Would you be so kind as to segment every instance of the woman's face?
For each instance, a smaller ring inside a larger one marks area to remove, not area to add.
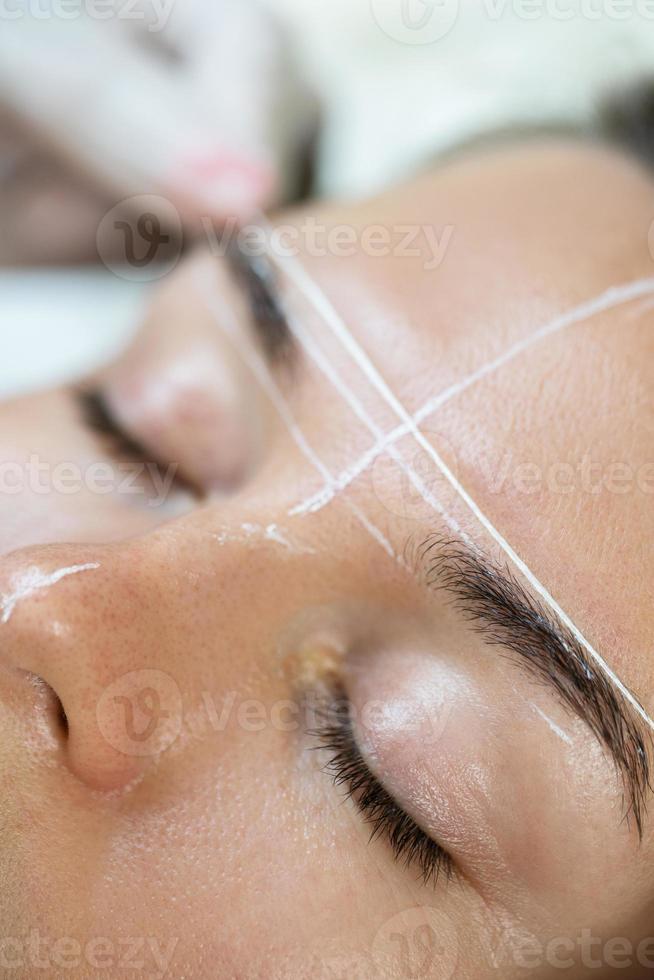
[[[653,184],[632,161],[598,147],[555,143],[478,152],[367,205],[311,207],[279,218],[276,250],[297,244],[303,268],[341,317],[317,307],[285,258],[274,283],[265,263],[198,253],[161,287],[133,349],[77,392],[61,389],[8,404],[0,417],[3,472],[0,711],[3,975],[279,978],[605,976],[615,967],[638,978],[654,966],[654,837],[647,811],[647,725],[539,590],[540,583],[649,714],[654,712],[651,613],[654,431],[651,308],[654,286],[606,292],[653,275],[648,243]],[[279,291],[290,322],[285,324],[270,289]]]

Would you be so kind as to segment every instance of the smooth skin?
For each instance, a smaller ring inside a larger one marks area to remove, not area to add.
[[[360,519],[380,530],[398,556],[430,534],[452,538],[452,527],[419,496],[395,461],[383,456],[320,511],[290,518],[289,511],[325,484],[242,359],[243,350],[261,354],[248,306],[223,261],[201,249],[162,284],[132,350],[96,378],[115,414],[160,462],[177,464],[184,478],[158,507],[150,484],[142,492],[3,492],[1,594],[19,596],[1,630],[0,712],[2,976],[55,976],[132,976],[128,960],[144,962],[139,975],[202,978],[503,977],[613,976],[611,962],[592,969],[578,939],[592,933],[591,957],[616,938],[632,945],[632,958],[622,976],[648,975],[634,950],[652,934],[654,829],[646,814],[642,841],[626,815],[623,781],[588,728],[548,691],[471,630],[442,595],[430,593],[411,565],[392,559]],[[354,255],[300,255],[399,400],[411,411],[560,314],[620,283],[651,276],[652,181],[646,171],[616,150],[552,140],[475,152],[362,205],[314,205],[275,219],[278,226],[301,228],[309,216],[326,225],[453,228],[439,267],[426,271],[427,243],[414,255],[372,254],[358,236]],[[653,385],[651,311],[642,299],[562,330],[447,402],[423,427],[474,499],[643,704],[654,714],[654,663],[651,645]],[[305,708],[340,680],[360,717],[373,702],[377,709],[359,728],[360,747],[386,789],[451,855],[455,871],[427,884],[396,860],[384,835],[369,843],[366,822],[322,768],[328,759],[307,729]],[[307,354],[299,351],[270,370],[309,445],[333,475],[347,468],[376,441]],[[105,445],[85,427],[70,391],[56,390],[12,402],[0,414],[0,455],[7,461],[66,461],[83,469],[107,458]],[[284,276],[279,283],[295,316],[380,430],[388,432],[399,422]],[[497,560],[498,550],[409,436],[396,447],[468,536]],[[236,347],[219,326],[221,317],[235,319]],[[53,572],[95,565],[40,587]],[[217,300],[209,310],[202,284],[209,281]]]

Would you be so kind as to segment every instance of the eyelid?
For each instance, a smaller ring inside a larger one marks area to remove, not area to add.
[[[393,852],[395,859],[406,868],[418,867],[419,877],[425,885],[435,885],[442,876],[449,881],[456,877],[456,867],[450,854],[437,842],[423,831],[395,800],[369,768],[357,743],[351,720],[351,705],[344,692],[339,691],[323,714],[321,726],[307,733],[320,741],[315,748],[330,752],[331,756],[322,770],[332,776],[335,786],[346,788],[345,796],[352,799],[371,829],[370,840],[385,837]]]
[[[100,389],[82,387],[73,389],[73,395],[81,411],[83,422],[87,429],[104,442],[111,454],[120,459],[126,458],[149,463],[157,468],[164,477],[171,464],[153,457],[144,445],[131,433],[125,429],[113,415]],[[191,494],[198,499],[204,496],[203,491],[176,470],[174,482],[179,488]]]
[[[145,447],[130,433],[125,430],[112,415],[100,389],[79,388],[74,390],[74,395],[81,410],[83,422],[90,431],[103,438],[111,444],[111,448],[122,456],[130,456],[143,459],[147,454]]]

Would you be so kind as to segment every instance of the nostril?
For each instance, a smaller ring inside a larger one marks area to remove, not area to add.
[[[67,714],[61,701],[53,690],[52,695],[55,702],[56,718],[61,733],[66,740],[68,738],[69,730],[69,726]]]
[[[28,673],[27,676],[30,684],[37,694],[37,700],[53,734],[60,740],[67,740],[69,732],[68,718],[62,702],[53,688],[39,675]]]
[[[69,733],[69,726],[68,717],[62,702],[53,688],[46,682],[39,678],[44,690],[44,694],[47,699],[48,705],[48,713],[52,729],[60,740],[67,741]]]

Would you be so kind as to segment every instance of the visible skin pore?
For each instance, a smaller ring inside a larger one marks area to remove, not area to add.
[[[246,304],[223,262],[199,251],[160,287],[134,348],[96,378],[114,412],[160,462],[173,463],[206,496],[199,502],[181,488],[161,508],[120,493],[2,493],[0,594],[34,565],[45,573],[94,562],[100,567],[67,577],[18,601],[0,636],[0,827],[0,953],[23,962],[6,976],[37,976],[27,939],[37,929],[53,976],[105,976],[95,962],[113,956],[111,977],[131,975],[117,955],[128,937],[141,937],[145,975],[202,978],[409,977],[424,951],[415,938],[417,925],[430,922],[441,943],[422,975],[444,978],[611,976],[576,959],[567,970],[533,952],[534,942],[575,940],[587,929],[602,943],[620,936],[635,947],[653,931],[654,827],[646,813],[641,841],[626,813],[623,780],[583,721],[469,626],[444,595],[426,590],[420,576],[388,556],[356,516],[363,512],[400,555],[432,534],[453,535],[386,456],[319,512],[291,519],[288,512],[324,484],[207,308],[197,277],[208,276],[238,324],[243,346],[257,343]],[[327,294],[394,393],[410,412],[557,315],[617,285],[654,274],[648,243],[653,184],[642,168],[614,150],[554,140],[475,153],[362,205],[323,205],[279,216],[275,224],[301,228],[308,215],[331,227],[453,227],[439,268],[424,271],[433,252],[425,239],[422,255],[300,255],[307,272]],[[651,648],[654,390],[651,310],[641,300],[548,338],[444,406],[423,429],[477,503],[648,711],[654,715],[654,659]],[[292,703],[323,692],[337,678],[357,710],[383,705],[354,730],[369,766],[395,800],[453,857],[455,876],[426,886],[397,861],[383,836],[370,843],[364,819],[322,770],[326,758],[296,719]],[[350,466],[375,440],[317,368],[303,353],[270,369],[308,443],[333,475]],[[69,391],[56,390],[14,402],[0,413],[0,458],[68,461],[84,468],[106,456],[103,444],[83,427]],[[282,275],[279,284],[290,307],[383,432],[399,422]],[[498,562],[504,558],[410,436],[397,447],[472,541]],[[144,685],[158,691],[168,716],[150,754],[138,754],[119,722]],[[69,937],[83,950],[66,968],[53,958],[54,940]],[[402,910],[414,910],[404,927],[390,922]],[[648,975],[636,961],[622,976]],[[401,959],[402,929],[413,960]],[[53,690],[67,715],[63,728]]]

